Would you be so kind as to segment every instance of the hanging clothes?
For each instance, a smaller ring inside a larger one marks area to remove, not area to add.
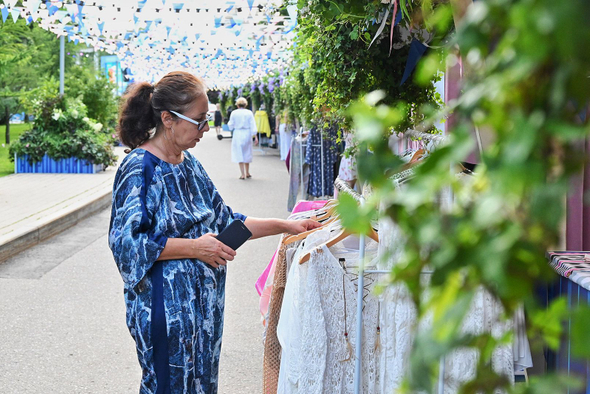
[[[431,319],[423,319],[419,326],[417,312],[405,283],[397,283],[386,288],[381,297],[380,320],[382,351],[380,355],[379,370],[381,392],[395,392],[400,389],[402,381],[407,375],[412,345],[417,331],[424,330],[433,330]],[[497,339],[502,338],[508,331],[513,329],[513,322],[502,320],[503,311],[502,307],[483,287],[476,294],[463,322],[461,329],[464,334],[480,335],[487,332]],[[474,378],[479,356],[478,350],[471,348],[456,349],[445,356],[444,394],[457,393],[461,384]],[[387,260],[379,258],[379,269],[391,270],[401,256],[404,240],[397,225],[390,218],[382,218],[379,224],[380,237],[379,252],[380,257],[388,256]],[[497,347],[492,354],[492,370],[513,382],[514,370],[513,344],[505,344]],[[424,276],[423,280],[426,285],[429,277]]]
[[[258,110],[255,114],[255,119],[256,127],[258,131],[258,133],[265,134],[266,137],[270,138],[271,134],[271,131],[270,124],[267,112],[264,110]]]
[[[299,136],[292,139],[290,152],[290,175],[289,190],[287,206],[287,210],[291,211],[297,202],[298,199],[308,200],[309,196],[307,192],[308,188],[309,180],[310,166],[303,160],[306,156],[307,146],[307,137],[301,137]],[[304,191],[303,196],[301,196],[300,190]]]
[[[296,242],[289,245],[281,244],[278,254],[273,282],[273,287],[268,310],[267,325],[264,337],[263,372],[263,394],[273,394],[277,393],[278,382],[281,360],[281,346],[277,336],[277,328],[281,312],[284,291],[287,280],[287,273],[293,260],[294,253],[302,242]],[[306,242],[309,248],[314,245]],[[309,250],[304,248],[301,252]]]
[[[300,248],[296,253],[288,274],[277,332],[282,351],[278,385],[278,393],[343,394],[354,393],[354,358],[356,335],[356,308],[358,288],[358,278],[354,273],[358,263],[358,243],[352,248],[345,246],[345,241],[330,248],[323,245],[333,235],[328,228],[317,231],[307,237],[303,247],[307,249],[313,248],[309,261],[299,265],[299,258],[306,252]],[[365,286],[360,290],[364,293],[363,308],[362,393],[377,393],[379,377],[377,373],[378,351],[378,299],[371,294],[374,282],[367,273]],[[376,243],[369,239],[366,250],[367,256],[376,256]]]
[[[335,145],[336,129],[331,127],[324,130],[314,126],[310,131],[307,143],[307,148],[305,160],[310,166],[310,175],[308,189],[308,193],[312,196],[316,197],[325,196],[333,196],[334,192],[333,183],[335,179],[335,173],[334,166],[338,157],[338,153]],[[322,152],[322,145],[323,147],[323,155]]]
[[[283,111],[283,113],[278,116],[277,119],[279,123],[278,128],[279,133],[280,153],[280,160],[286,160],[290,148],[293,131],[288,128],[288,120],[287,111]]]
[[[348,181],[353,181],[357,179],[357,173],[356,158],[353,156],[348,156],[350,157],[343,156],[339,168],[338,177],[343,180]],[[349,132],[343,132],[344,136],[345,150],[353,146],[353,134]]]
[[[297,218],[309,218],[308,214],[304,216],[294,215],[297,213],[311,211],[322,208],[329,200],[317,200],[313,201],[303,200],[299,200],[295,206],[292,211],[292,215],[287,219],[291,220],[295,220]],[[271,260],[262,274],[255,283],[255,287],[259,295],[262,295],[263,292],[270,274],[271,268],[274,265],[278,251],[278,247]]]

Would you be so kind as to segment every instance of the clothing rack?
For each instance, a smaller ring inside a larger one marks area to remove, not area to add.
[[[354,394],[361,394],[362,349],[361,349],[363,329],[363,318],[362,314],[363,308],[363,292],[359,291],[357,295],[357,321],[355,359]],[[364,288],[364,274],[385,274],[391,272],[386,270],[364,270],[366,236],[361,234],[359,238],[359,246],[358,289]],[[426,133],[410,129],[403,133],[405,141],[409,138],[418,138],[422,140],[435,143],[435,146],[444,141],[445,137],[441,135]],[[341,192],[347,193],[357,200],[362,207],[365,202],[364,197],[356,192],[345,182],[337,178],[333,185]],[[443,355],[440,360],[439,375],[437,385],[437,393],[442,394],[444,390],[445,360]],[[413,176],[413,169],[402,171],[401,177],[406,175]],[[428,275],[433,273],[433,271],[422,271],[420,275]]]
[[[301,200],[305,200],[306,199],[304,187],[304,182],[303,165],[304,161],[303,156],[303,126],[300,126],[299,132],[298,135],[300,143],[300,174],[301,180],[300,178],[301,194]]]
[[[268,153],[263,149],[262,144],[262,140],[261,133],[257,132],[257,136],[259,143],[258,141],[258,146],[254,149],[252,150],[255,151],[259,152],[263,155],[265,155]]]

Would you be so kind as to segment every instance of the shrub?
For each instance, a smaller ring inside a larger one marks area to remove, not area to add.
[[[10,155],[13,160],[15,155],[29,155],[29,162],[34,163],[40,161],[45,154],[56,160],[72,157],[89,161],[95,164],[112,165],[117,161],[113,151],[114,136],[104,129],[102,124],[88,118],[86,107],[80,98],[67,98],[53,94],[48,94],[46,90],[40,99],[31,101],[35,120],[32,130],[25,132],[18,141],[10,146]]]

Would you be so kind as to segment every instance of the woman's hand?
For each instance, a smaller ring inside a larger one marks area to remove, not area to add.
[[[221,265],[226,265],[227,261],[232,261],[236,253],[234,250],[216,239],[216,235],[212,233],[208,233],[194,240],[195,257],[214,268],[217,268]]]
[[[316,228],[321,227],[322,224],[318,222],[311,219],[302,219],[304,220],[287,221],[287,232],[290,234],[298,234],[302,232],[308,231]]]
[[[254,145],[257,146],[259,142],[257,135],[254,140]]]

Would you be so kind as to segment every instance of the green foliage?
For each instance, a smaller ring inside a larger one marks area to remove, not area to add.
[[[492,392],[499,387],[511,388],[508,382],[489,370],[491,350],[509,338],[495,338],[488,334],[470,338],[459,330],[473,298],[483,288],[503,306],[507,317],[520,305],[524,304],[530,317],[530,334],[543,340],[546,345],[556,348],[562,337],[563,322],[572,312],[564,300],[554,300],[547,311],[534,297],[535,288],[555,277],[545,258],[545,252],[558,245],[568,187],[587,159],[580,147],[590,132],[588,124],[581,124],[578,114],[590,100],[590,53],[582,49],[590,46],[590,31],[586,27],[590,12],[590,3],[583,0],[560,2],[549,0],[491,0],[474,2],[456,33],[453,44],[458,44],[465,66],[462,96],[442,113],[425,120],[426,125],[435,123],[442,117],[453,111],[456,124],[446,141],[415,169],[415,176],[400,189],[391,176],[403,167],[387,146],[390,130],[402,130],[409,122],[408,100],[388,102],[384,93],[374,93],[350,107],[349,113],[358,131],[356,137],[360,142],[359,177],[372,185],[374,191],[365,208],[347,219],[349,227],[359,232],[368,225],[370,209],[394,220],[406,240],[400,258],[392,272],[392,281],[406,284],[418,309],[420,321],[429,318],[435,330],[417,335],[412,354],[410,377],[406,383],[407,389],[433,391],[440,356],[462,346],[478,349],[481,355],[476,377],[463,387],[464,392]],[[574,312],[572,336],[578,345],[575,354],[587,357],[590,353],[590,344],[586,338],[590,311],[585,308]],[[458,177],[458,163],[464,161],[475,148],[473,128],[489,137],[474,175]],[[435,80],[442,69],[440,59],[456,63],[456,55],[442,50],[423,60],[417,76],[423,83]],[[565,392],[565,381],[552,377],[515,390],[530,393]],[[429,15],[430,24],[450,25],[451,10],[443,4]],[[304,79],[320,71],[311,66],[302,72],[301,92],[306,93]],[[433,272],[427,285],[419,276],[425,268]],[[454,200],[441,205],[440,201],[453,192]]]
[[[410,79],[400,86],[410,47],[406,45],[390,52],[390,19],[385,20],[387,27],[370,48],[369,46],[381,23],[374,23],[376,17],[381,21],[385,16],[385,11],[390,5],[377,0],[351,0],[344,2],[312,0],[298,2],[300,10],[299,29],[297,44],[294,48],[294,60],[283,81],[283,75],[269,75],[240,87],[248,93],[252,86],[257,87],[263,84],[264,89],[254,89],[248,94],[255,107],[264,102],[267,109],[278,115],[287,109],[291,123],[301,122],[327,124],[334,121],[345,127],[345,114],[350,102],[375,89],[381,89],[386,93],[385,102],[392,103],[402,100],[408,104],[404,107],[406,115],[399,125],[400,129],[413,127],[425,119],[427,108],[431,111],[439,107],[441,99],[435,91],[432,77],[418,85]],[[412,12],[417,9],[411,0],[402,0],[399,7],[407,22],[413,17]],[[224,93],[225,98],[236,98],[234,88]],[[444,34],[449,28],[437,23],[437,28]],[[269,84],[274,86],[271,93]]]
[[[108,80],[104,74],[95,70],[93,65],[82,64],[80,65],[72,65],[67,73],[67,77],[64,82],[64,94],[68,97],[79,97],[87,109],[87,116],[102,124],[109,132],[114,133],[116,123],[118,107],[118,100],[114,92],[116,91],[116,85]]]
[[[95,164],[112,165],[117,161],[112,148],[115,136],[105,130],[102,124],[88,118],[86,107],[80,98],[66,98],[57,94],[56,81],[50,81],[37,91],[38,97],[30,102],[35,118],[33,129],[22,134],[18,142],[11,144],[10,149],[11,159],[16,155],[29,155],[30,162],[37,162],[46,154],[54,159],[59,159],[71,157],[87,160]]]
[[[421,109],[426,104],[436,107],[440,104],[440,99],[435,93],[432,79],[420,86],[409,80],[400,86],[409,53],[409,45],[394,49],[390,56],[389,27],[391,22],[387,22],[388,26],[371,47],[368,46],[376,35],[380,23],[373,23],[378,16],[380,22],[385,16],[385,11],[390,5],[376,1],[356,0],[340,2],[312,0],[299,3],[301,10],[299,37],[295,49],[295,60],[289,76],[288,84],[291,90],[290,97],[296,102],[290,103],[302,119],[309,121],[323,119],[342,121],[350,102],[373,90],[379,89],[385,92],[385,103],[391,104],[400,100],[406,102],[406,117],[397,125],[401,129],[413,127],[425,119]],[[412,1],[400,1],[401,10],[408,21],[413,7]]]
[[[5,105],[9,107],[10,113],[19,112],[22,108],[20,97],[25,93],[39,86],[41,80],[53,77],[57,78],[59,74],[59,40],[56,35],[41,28],[35,23],[28,24],[20,17],[15,24],[10,17],[4,23],[0,20],[0,64],[0,117],[4,117]],[[66,52],[75,52],[84,46],[66,42]],[[66,56],[66,69],[70,69],[75,61],[73,57]]]

